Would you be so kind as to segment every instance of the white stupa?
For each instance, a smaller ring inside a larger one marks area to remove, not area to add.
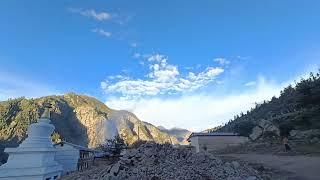
[[[51,135],[54,130],[54,126],[50,122],[50,105],[46,105],[45,110],[38,122],[30,125],[27,132],[28,136],[17,148],[6,148],[5,150],[9,155],[8,162],[0,167],[0,180],[51,180],[58,179],[61,175],[62,170],[62,166],[55,161],[55,155],[56,151],[52,143],[51,139]]]

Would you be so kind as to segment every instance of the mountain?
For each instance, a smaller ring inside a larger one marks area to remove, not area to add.
[[[12,146],[16,146],[26,138],[26,131],[30,123],[34,123],[39,117],[43,111],[43,103],[52,103],[51,116],[51,123],[55,125],[55,134],[62,139],[77,144],[90,147],[97,147],[107,139],[112,137],[117,134],[121,136],[127,144],[132,144],[138,140],[154,141],[158,143],[170,143],[175,144],[179,143],[177,139],[167,133],[160,130],[155,126],[149,123],[144,122],[140,120],[132,113],[125,111],[119,111],[111,109],[103,103],[92,97],[70,93],[59,96],[50,96],[33,99],[19,98],[0,102],[0,151],[5,147]]]
[[[306,79],[302,79],[293,86],[290,85],[282,90],[278,98],[274,97],[269,101],[266,101],[260,104],[256,104],[256,107],[251,109],[251,110],[236,116],[225,125],[212,130],[214,131],[235,132],[248,137],[253,132],[259,135],[263,131],[270,128],[280,136],[286,136],[296,134],[309,134],[311,138],[320,138],[320,134],[310,134],[312,132],[319,132],[320,130],[320,71],[317,73],[310,73],[310,76]]]
[[[175,137],[179,142],[181,144],[190,144],[187,141],[187,139],[190,135],[192,132],[188,130],[180,128],[176,128],[166,129],[166,128],[162,126],[158,126],[158,129],[162,130],[161,131],[166,133],[170,135]]]

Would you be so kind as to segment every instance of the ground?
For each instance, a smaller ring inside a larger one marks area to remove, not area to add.
[[[319,166],[320,166],[320,156],[310,156],[304,155],[292,156],[265,154],[255,154],[249,153],[251,154],[226,154],[220,155],[222,158],[231,160],[232,159],[236,159],[248,162],[252,165],[257,167],[261,166],[264,170],[268,169],[273,172],[272,175],[272,179],[277,179],[308,180],[318,180],[320,176]]]
[[[293,151],[288,152],[284,152],[284,148],[282,142],[272,141],[260,141],[252,143],[252,142],[243,145],[226,149],[222,151],[216,152],[212,152],[226,160],[239,160],[250,163],[250,165],[255,166],[259,170],[270,175],[271,179],[280,179],[307,180],[320,179],[320,173],[319,169],[320,163],[320,144],[313,144],[307,143],[303,141],[299,142],[294,141],[290,141],[290,145]]]

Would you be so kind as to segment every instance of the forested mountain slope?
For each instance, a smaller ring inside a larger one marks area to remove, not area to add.
[[[297,130],[301,131],[313,129],[320,129],[320,77],[319,73],[311,73],[308,79],[302,79],[293,86],[291,85],[283,89],[279,98],[273,97],[270,101],[266,101],[260,104],[256,104],[256,107],[246,112],[236,116],[225,125],[215,129],[215,131],[236,132],[246,136],[252,133],[252,129],[262,121],[269,122],[278,127],[281,135],[288,135],[291,130]]]
[[[105,139],[108,139],[117,134],[121,136],[127,144],[131,144],[138,140],[154,141],[160,143],[178,143],[176,138],[160,130],[151,124],[141,121],[132,113],[125,111],[119,111],[110,109],[103,103],[92,97],[71,93],[59,96],[50,96],[33,99],[19,98],[0,102],[0,152],[6,147],[16,147],[26,136],[26,131],[30,123],[34,123],[43,111],[43,103],[52,103],[51,116],[51,123],[55,125],[55,138],[60,138],[73,143],[90,147],[96,147],[105,142]]]

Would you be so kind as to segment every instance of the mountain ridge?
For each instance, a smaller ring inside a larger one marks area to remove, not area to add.
[[[186,129],[175,127],[168,129],[164,128],[166,127],[161,126],[157,126],[160,130],[172,136],[176,137],[180,144],[189,144],[187,140],[190,135],[192,132]]]
[[[0,102],[0,151],[7,147],[15,147],[26,138],[26,132],[29,124],[34,123],[40,116],[43,111],[43,103],[52,103],[51,114],[51,122],[56,128],[55,132],[64,140],[77,144],[94,148],[105,142],[106,139],[118,134],[122,137],[127,144],[132,144],[138,140],[153,141],[160,143],[170,143],[175,144],[179,143],[176,138],[160,130],[155,126],[149,123],[144,122],[138,119],[133,113],[122,110],[113,110],[95,98],[85,95],[80,95],[73,93],[69,93],[62,95],[55,95],[36,98],[18,98]]]

